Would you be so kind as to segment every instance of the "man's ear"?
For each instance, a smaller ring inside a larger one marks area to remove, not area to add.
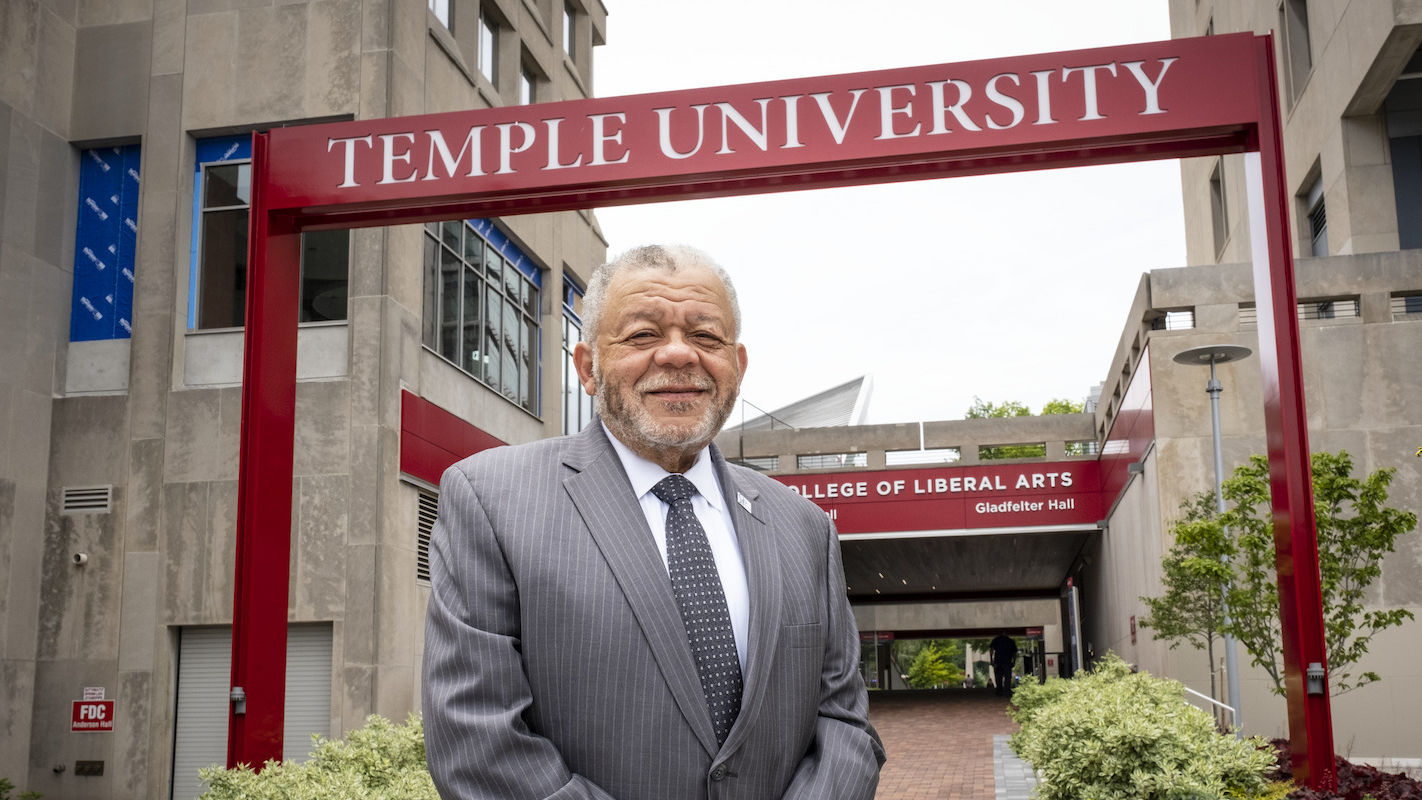
[[[580,341],[575,344],[573,352],[574,363],[580,383],[588,396],[596,396],[596,386],[594,381],[592,360],[593,361],[592,349],[587,343]]]
[[[738,389],[741,381],[743,381],[748,361],[747,351],[744,345],[738,342],[736,346],[737,352],[737,356],[739,367],[739,375],[737,387]]]

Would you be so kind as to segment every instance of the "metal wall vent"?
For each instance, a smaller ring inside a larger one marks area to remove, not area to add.
[[[418,494],[417,555],[417,580],[428,583],[430,579],[430,566],[429,551],[432,532],[438,513],[438,494],[422,490]]]
[[[68,514],[87,514],[110,513],[112,509],[113,486],[82,487],[66,487],[62,489],[61,508],[61,513]]]

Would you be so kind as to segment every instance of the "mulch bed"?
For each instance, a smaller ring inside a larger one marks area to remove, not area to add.
[[[1337,793],[1321,792],[1308,788],[1301,788],[1287,795],[1291,800],[1422,800],[1422,782],[1412,779],[1401,773],[1387,773],[1370,766],[1353,764],[1340,756],[1335,756],[1339,786]],[[1292,780],[1292,772],[1289,760],[1289,742],[1284,739],[1273,739],[1272,743],[1277,751],[1279,767],[1272,778],[1278,780]]]

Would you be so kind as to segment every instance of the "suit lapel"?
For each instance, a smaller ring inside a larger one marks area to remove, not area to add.
[[[665,566],[625,472],[600,423],[595,420],[579,435],[564,462],[573,472],[563,483],[618,583],[681,712],[709,754],[714,755],[718,750],[707,706]]]
[[[778,547],[770,527],[771,520],[765,503],[760,502],[758,489],[737,482],[713,444],[711,450],[727,505],[730,510],[747,576],[750,606],[746,675],[744,675],[741,711],[724,744],[727,749],[737,747],[745,737],[766,689],[780,628],[781,584]]]

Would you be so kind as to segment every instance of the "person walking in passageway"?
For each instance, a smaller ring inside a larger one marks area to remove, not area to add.
[[[1012,692],[1012,671],[1018,652],[1017,643],[1004,632],[998,634],[990,643],[989,648],[995,682],[995,694],[1002,696],[1009,696]]]

